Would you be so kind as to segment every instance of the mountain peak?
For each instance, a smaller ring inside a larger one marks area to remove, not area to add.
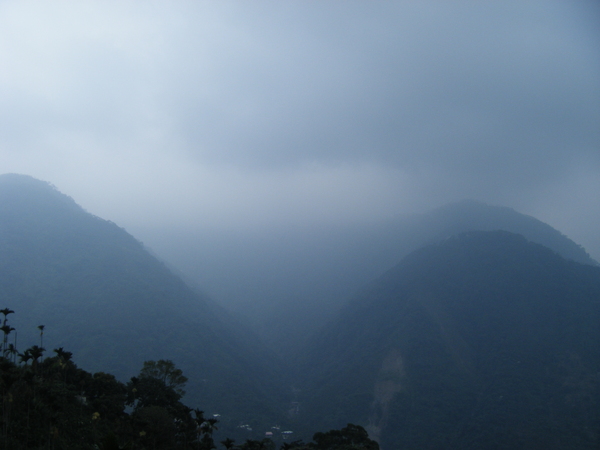
[[[352,422],[366,426],[378,436],[383,448],[564,448],[574,437],[579,440],[578,448],[597,448],[598,438],[587,432],[599,424],[598,379],[600,360],[595,346],[600,336],[599,322],[600,269],[565,259],[552,250],[516,234],[504,231],[472,231],[453,236],[415,251],[366,288],[315,341],[305,356],[304,372],[309,373],[309,381],[303,389],[311,394],[305,406],[309,418],[318,414],[329,424]]]
[[[137,373],[145,360],[170,359],[190,377],[187,402],[241,418],[256,408],[275,418],[275,401],[265,395],[267,380],[276,379],[271,373],[278,365],[254,342],[242,341],[238,330],[233,329],[206,301],[146,250],[142,244],[117,225],[87,212],[49,183],[25,175],[7,174],[0,176],[0,298],[4,299],[4,306],[16,311],[13,324],[19,331],[19,348],[38,342],[37,325],[45,324],[44,341],[48,348],[63,347],[72,351],[79,364],[87,370],[109,372],[124,380]],[[256,361],[249,358],[249,354],[258,354]]]
[[[445,205],[419,216],[417,222],[419,228],[431,229],[430,235],[438,234],[434,239],[440,240],[457,233],[474,230],[492,231],[497,230],[504,230],[523,235],[528,239],[548,247],[568,259],[585,264],[598,265],[596,261],[592,259],[585,249],[551,226],[531,216],[520,213],[509,207],[491,205],[475,200],[464,200]]]
[[[0,208],[7,211],[9,210],[13,213],[21,213],[27,210],[36,209],[44,211],[84,211],[72,198],[60,192],[55,186],[48,182],[37,179],[28,175],[11,173],[0,175]]]

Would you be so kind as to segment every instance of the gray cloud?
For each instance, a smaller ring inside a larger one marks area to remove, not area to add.
[[[297,223],[374,220],[400,212],[421,210],[465,197],[506,204],[549,221],[586,246],[600,246],[592,234],[599,217],[600,204],[590,193],[600,178],[600,58],[599,6],[593,2],[384,2],[349,2],[192,2],[145,4],[140,2],[56,3],[51,6],[8,1],[0,4],[0,161],[2,172],[23,172],[51,181],[92,212],[134,230],[150,222],[159,225],[193,224],[217,229]]]
[[[472,5],[468,8],[438,7],[442,11],[424,12],[379,10],[377,17],[364,19],[364,6],[346,20],[335,15],[326,21],[291,23],[287,34],[293,36],[285,47],[272,45],[280,38],[278,26],[265,32],[263,22],[239,38],[257,43],[232,69],[225,67],[226,76],[232,71],[243,75],[227,83],[224,96],[216,89],[214,99],[190,96],[188,108],[180,109],[182,129],[192,148],[206,142],[213,151],[197,150],[202,157],[213,161],[245,165],[284,164],[307,160],[334,162],[351,158],[366,158],[400,166],[418,165],[424,156],[445,166],[463,158],[479,154],[498,155],[543,154],[546,147],[557,153],[573,142],[574,136],[595,131],[595,120],[598,116],[597,50],[588,43],[573,51],[577,43],[570,27],[547,14],[540,4],[535,12],[543,14],[537,28],[515,13],[514,6],[508,10],[483,10]],[[343,42],[328,35],[328,25],[338,22],[337,36],[348,38]]]

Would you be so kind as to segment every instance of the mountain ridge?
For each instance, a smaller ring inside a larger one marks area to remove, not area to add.
[[[600,337],[600,267],[568,260],[554,250],[507,230],[469,231],[453,235],[447,221],[418,219],[411,225],[421,233],[401,248],[422,243],[425,236],[435,241],[412,252],[360,290],[313,339],[297,363],[290,354],[297,403],[289,412],[288,372],[285,366],[259,343],[251,330],[215,302],[202,296],[147,251],[143,244],[117,225],[88,213],[49,184],[23,175],[0,176],[0,295],[8,301],[5,305],[18,312],[12,322],[19,331],[19,344],[41,342],[37,325],[46,324],[43,337],[46,347],[65,347],[88,370],[106,370],[124,379],[136,374],[144,360],[173,359],[189,378],[190,401],[221,415],[222,427],[231,430],[251,416],[250,428],[288,422],[302,436],[352,423],[362,424],[387,448],[443,448],[450,441],[458,448],[535,448],[563,448],[569,436],[576,436],[584,450],[599,443],[600,432],[583,432],[600,424],[600,364],[595,346]],[[585,251],[550,226],[542,224],[552,239],[558,239],[582,258]],[[461,205],[479,215],[490,208],[467,202]],[[524,216],[523,220],[535,228],[542,222]],[[398,229],[383,227],[392,236],[399,241]],[[307,304],[308,317],[319,314]],[[488,220],[488,227],[498,227],[498,221]],[[546,437],[543,429],[553,429]]]
[[[63,347],[72,352],[82,367],[92,371],[109,371],[124,381],[139,372],[145,360],[171,359],[189,376],[187,401],[223,415],[223,426],[232,426],[250,415],[255,415],[258,421],[275,421],[282,413],[285,403],[285,387],[278,382],[283,367],[271,353],[259,346],[258,340],[224,322],[225,313],[215,308],[170,271],[165,265],[149,254],[141,243],[117,225],[86,212],[72,200],[47,183],[22,175],[2,175],[0,179],[0,294],[6,305],[17,312],[13,322],[19,333],[19,347],[40,342],[36,325],[44,324],[44,344],[50,348]]]
[[[465,233],[417,250],[368,286],[314,340],[298,370],[308,375],[302,385],[305,417],[308,422],[319,412],[320,421],[313,420],[313,426],[326,427],[349,421],[365,426],[384,448],[568,448],[569,439],[578,438],[579,448],[597,448],[600,438],[600,421],[600,402],[600,357],[596,349],[600,333],[600,268],[564,259],[553,251],[513,233],[502,231],[478,231]]]
[[[363,225],[344,223],[309,230],[292,228],[269,230],[263,234],[255,232],[211,233],[181,229],[174,233],[164,229],[141,233],[157,253],[229,309],[249,318],[262,339],[284,358],[296,353],[311,335],[327,322],[361,287],[384,273],[409,253],[424,245],[436,242],[463,231],[500,229],[525,235],[528,239],[546,246],[568,258],[591,265],[597,264],[580,246],[548,224],[507,207],[495,206],[472,200],[466,200],[413,216],[396,216],[384,221]]]

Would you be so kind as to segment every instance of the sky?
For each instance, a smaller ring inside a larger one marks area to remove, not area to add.
[[[0,173],[23,173],[50,182],[94,215],[113,221],[151,245],[157,233],[240,231],[375,222],[400,214],[419,212],[467,198],[510,207],[543,220],[584,246],[595,259],[600,259],[600,8],[595,1],[337,1],[150,1],[66,1],[60,2],[0,1]]]

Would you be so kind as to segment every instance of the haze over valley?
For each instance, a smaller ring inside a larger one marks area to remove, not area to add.
[[[364,428],[383,448],[444,448],[449,440],[459,447],[471,443],[479,447],[501,442],[502,448],[537,445],[560,448],[577,435],[580,448],[593,448],[600,437],[592,431],[599,424],[600,388],[600,359],[595,347],[600,331],[600,268],[584,249],[546,224],[508,209],[471,202],[454,204],[389,228],[386,242],[393,252],[407,252],[397,265],[387,267],[343,302],[307,302],[268,298],[263,302],[264,322],[230,312],[192,288],[144,248],[142,244],[117,225],[89,213],[49,184],[25,175],[0,175],[0,294],[21,314],[3,325],[5,348],[11,331],[21,330],[19,344],[30,349],[18,354],[16,336],[11,348],[25,361],[27,353],[36,354],[37,326],[41,343],[69,349],[86,371],[114,374],[123,383],[150,361],[171,361],[190,375],[185,400],[210,410],[228,436],[251,439],[266,435],[282,441],[295,432],[302,440],[321,429],[341,429],[351,423]],[[163,408],[165,414],[175,414],[154,396],[137,402],[132,414],[133,426],[154,408]],[[375,267],[386,266],[386,252],[381,251],[381,260],[357,257]],[[132,378],[127,387],[136,398],[138,378]],[[124,441],[128,434],[121,426],[112,431]],[[547,414],[530,415],[546,404]],[[46,358],[46,371],[51,370],[52,358]],[[34,377],[44,378],[32,364]],[[2,368],[8,380],[12,369]],[[123,409],[118,417],[128,417]]]
[[[80,436],[90,448],[209,448],[210,439],[236,438],[238,450],[268,436],[279,446],[303,438],[296,448],[329,449],[334,439],[353,439],[364,449],[597,448],[600,442],[600,266],[600,8],[596,2],[547,1],[486,3],[444,2],[218,2],[138,3],[106,2],[35,4],[10,1],[0,3],[0,295],[4,303],[1,396],[19,398],[21,408],[1,410],[0,448],[38,448],[44,444],[78,449],[71,423],[85,421]],[[147,361],[172,361],[187,377],[184,397],[179,382],[164,386],[171,400],[142,396],[142,383],[157,376]],[[203,415],[194,416],[178,400],[218,420],[218,430],[208,429]],[[46,356],[32,359],[23,351],[45,346]],[[166,426],[147,435],[149,419]],[[66,393],[40,401],[37,392]],[[338,430],[307,443],[316,431]],[[52,437],[36,431],[53,424]]]

